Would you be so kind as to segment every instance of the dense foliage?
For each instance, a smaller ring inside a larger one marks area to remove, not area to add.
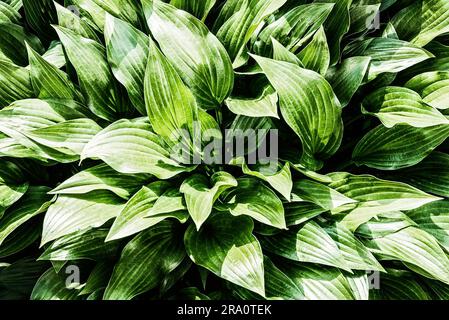
[[[449,1],[445,0],[102,0],[1,0],[0,5],[0,299],[449,299],[449,163],[449,37]],[[264,134],[255,145],[246,145],[245,153],[222,161],[218,153],[206,154],[209,141],[224,145],[241,139],[249,129]],[[273,131],[278,133],[270,145],[280,153],[269,162],[250,163],[249,155],[258,153]],[[192,163],[172,152],[175,142],[172,135],[181,133],[180,149],[200,161]]]

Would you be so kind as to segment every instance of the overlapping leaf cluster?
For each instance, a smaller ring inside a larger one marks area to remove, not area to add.
[[[2,0],[0,4],[0,299],[449,299],[449,161],[449,37],[449,2],[445,0],[206,0],[66,0]],[[248,129],[279,130],[279,163],[277,172],[270,172],[264,164],[250,165],[240,157],[225,163],[208,163],[198,137],[212,130],[218,139],[233,139]],[[171,136],[184,130],[192,134],[182,142],[203,162],[193,165],[171,157]],[[370,282],[379,271],[380,288],[370,290]]]

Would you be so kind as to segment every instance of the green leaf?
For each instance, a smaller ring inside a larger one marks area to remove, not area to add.
[[[47,39],[51,39],[55,31],[51,28],[51,24],[57,23],[57,16],[54,1],[52,0],[22,0],[25,16],[27,22],[36,33],[42,38]]]
[[[33,291],[31,295],[31,300],[77,300],[79,299],[78,295],[79,291],[75,288],[67,288],[65,278],[63,275],[59,275],[55,272],[53,268],[50,268],[41,276],[34,287]]]
[[[225,190],[238,185],[237,181],[231,174],[224,172],[217,172],[211,176],[210,181],[206,176],[198,174],[192,175],[184,181],[180,188],[180,192],[184,194],[184,196],[188,210],[198,230],[211,214],[214,203]]]
[[[34,96],[34,92],[31,83],[30,72],[27,68],[23,68],[16,65],[9,61],[0,58],[0,109],[4,107],[17,100],[28,98]]]
[[[281,229],[286,229],[286,226],[283,206],[281,201],[273,191],[255,178],[246,177],[238,179],[238,187],[227,192],[224,196],[224,203],[223,207],[229,210],[232,215],[236,216],[247,215],[262,223]]]
[[[103,297],[106,300],[129,300],[157,286],[161,281],[163,277],[172,272],[180,265],[186,255],[182,239],[182,233],[177,222],[164,221],[141,233],[128,243],[124,249],[120,259],[114,268],[113,273]]]
[[[396,178],[412,185],[424,191],[443,197],[449,197],[449,155],[439,152],[432,152],[429,156],[417,165],[415,166],[398,171]]]
[[[364,99],[362,109],[364,113],[373,115],[379,118],[385,127],[390,128],[398,124],[406,124],[414,127],[421,128],[430,127],[445,124],[449,124],[449,120],[444,117],[439,111],[423,102],[419,94],[407,88],[397,87],[390,86],[378,89],[370,94]]]
[[[268,257],[264,256],[264,269],[266,289],[266,296],[268,300],[299,300],[303,299],[303,294],[299,287],[272,262]],[[262,298],[261,296],[241,287],[233,285],[231,289],[238,298],[242,300],[258,300]]]
[[[13,204],[21,198],[25,193],[28,189],[29,185],[25,180],[24,176],[22,172],[19,167],[12,162],[3,160],[0,160],[1,165],[0,170],[0,219],[2,216],[4,210]]]
[[[192,93],[187,86],[183,83],[181,78],[168,60],[157,47],[154,41],[150,39],[150,44],[147,67],[145,74],[144,86],[145,88],[145,102],[148,115],[154,131],[158,134],[170,140],[177,140],[180,135],[183,139],[186,136],[185,129],[189,135],[193,133],[193,125],[197,118],[197,107],[195,99]]]
[[[380,170],[395,170],[413,166],[425,159],[429,154],[449,137],[449,126],[443,125],[426,128],[416,128],[405,125],[398,125],[391,128],[387,128],[381,125],[367,133],[357,145],[354,150],[352,157],[354,162],[359,166],[363,165]]]
[[[356,232],[359,236],[370,239],[374,238],[383,237],[390,234],[397,232],[405,228],[412,226],[416,226],[418,225],[405,214],[401,212],[397,211],[398,212],[391,212],[383,214],[379,214],[376,218],[369,221],[363,224],[358,228]]]
[[[109,126],[96,135],[85,147],[81,155],[81,159],[93,158],[102,160],[116,171],[126,174],[149,173],[161,179],[168,179],[173,177],[182,172],[189,171],[195,169],[182,166],[176,161],[171,158],[170,149],[166,145],[162,139],[151,131],[151,127],[148,123],[141,119],[131,120],[122,119]],[[123,157],[124,153],[128,156]]]
[[[115,16],[120,19],[130,23],[136,27],[140,27],[144,25],[143,19],[142,10],[139,2],[132,0],[89,0],[91,1],[101,8],[105,11]],[[102,18],[104,18],[104,13]],[[85,0],[81,1],[86,2]]]
[[[9,23],[2,23],[0,26],[2,28],[2,32],[0,35],[0,59],[8,60],[18,65],[22,66],[26,66],[28,63],[28,59],[26,47],[27,42],[32,48],[41,53],[44,51],[42,44],[36,36],[29,33],[22,27],[18,25]]]
[[[187,209],[183,195],[180,191],[178,187],[174,187],[166,190],[156,201],[151,209],[147,215],[148,217],[159,216],[163,214],[171,213],[179,211],[186,211]]]
[[[51,241],[72,233],[92,228],[96,228],[101,226],[111,219],[116,217],[124,207],[122,199],[111,193],[106,191],[96,191],[83,195],[62,195],[49,207],[44,219],[42,235],[41,246]]]
[[[127,89],[130,99],[134,106],[142,115],[146,115],[144,92],[144,80],[149,52],[149,40],[148,36],[131,25],[108,14],[107,13],[105,28],[105,37],[107,56],[108,62],[116,79]]]
[[[285,209],[285,214],[287,226],[292,226],[301,224],[318,216],[327,211],[320,206],[313,203],[307,202],[292,202],[292,203],[284,205]]]
[[[290,168],[290,164],[286,163],[283,167],[281,164],[278,164],[278,171],[274,170],[273,169],[272,163],[265,164],[260,164],[250,167],[246,164],[244,159],[240,158],[235,160],[235,164],[241,164],[243,173],[250,176],[253,176],[259,179],[268,183],[273,189],[281,194],[286,200],[290,201],[291,197],[291,193],[293,184],[292,179],[292,174]]]
[[[83,37],[98,41],[100,40],[95,32],[95,28],[84,19],[68,9],[55,2],[56,11],[58,19],[58,25],[71,30]]]
[[[261,67],[279,95],[281,112],[284,119],[300,138],[303,145],[303,152],[301,163],[313,170],[321,168],[323,164],[321,159],[327,159],[336,152],[340,145],[343,132],[341,116],[341,106],[330,85],[323,77],[318,74],[287,62],[277,61],[257,56],[253,56]],[[317,92],[321,94],[317,97]]]
[[[32,86],[38,98],[43,99],[48,99],[52,98],[57,99],[80,100],[81,96],[69,78],[67,74],[60,70],[55,66],[48,62],[28,45],[27,47],[30,65],[30,73]]]
[[[113,259],[119,252],[119,247],[117,242],[109,242],[105,243],[105,239],[109,229],[91,229],[93,230],[82,231],[67,235],[58,239],[45,249],[44,253],[39,258],[39,260],[65,261],[86,259],[100,261],[104,259]]]
[[[384,269],[371,253],[354,235],[354,234],[343,225],[339,223],[334,224],[324,229],[336,243],[341,252],[346,264],[350,269],[357,270],[386,271]]]
[[[440,109],[445,109],[449,108],[449,103],[447,102],[449,97],[449,72],[441,71],[435,71],[433,72],[426,72],[418,75],[409,80],[405,85],[406,87],[411,89],[419,93],[422,97],[424,102],[435,108]]]
[[[295,64],[296,64],[302,68],[304,68],[304,66],[303,62],[299,59],[297,55],[290,51],[274,38],[272,36],[271,38],[273,49],[273,59],[275,60],[289,62]]]
[[[42,145],[56,150],[69,155],[80,155],[86,145],[95,135],[99,133],[102,129],[96,122],[90,119],[85,118],[83,119],[76,119],[67,121],[43,128],[36,129],[26,133],[27,137]]]
[[[410,39],[412,43],[420,46],[424,46],[437,37],[448,32],[449,32],[449,25],[448,21],[449,13],[449,2],[442,0],[419,0],[400,11],[393,19],[392,21],[401,38]]]
[[[186,222],[188,218],[188,214],[185,210],[181,211],[180,210],[174,211],[168,210],[168,212],[160,213],[152,213],[158,211],[152,211],[153,208],[157,200],[164,195],[169,185],[167,182],[162,181],[158,181],[143,187],[128,201],[126,205],[116,218],[110,230],[106,240],[107,241],[115,240],[129,236],[151,227],[166,219],[171,218],[177,219],[182,223]]]
[[[332,210],[345,205],[357,202],[356,200],[351,199],[340,193],[324,185],[314,181],[310,180],[298,180],[293,184],[293,188],[292,192],[293,194],[292,201],[306,201],[314,203],[320,206],[326,210]]]
[[[111,168],[105,164],[101,164],[80,172],[74,175],[59,185],[50,192],[52,194],[85,194],[97,190],[108,190],[125,199],[128,199],[141,185],[150,180],[151,175],[145,174],[134,175],[128,174],[121,174]]]
[[[210,11],[216,3],[216,0],[171,0],[169,3],[179,9],[181,9],[190,13],[199,19],[203,21],[205,20]]]
[[[374,290],[371,290],[371,294],[370,298],[375,298],[378,294],[382,300],[415,300],[429,300],[430,298],[423,286],[410,272],[399,270],[387,269],[388,273],[382,274],[380,277],[380,281],[381,285],[379,289],[380,291],[373,295]]]
[[[332,0],[318,0],[315,2],[322,3],[326,3],[335,4],[330,14],[329,13],[329,18],[325,21],[324,26],[326,33],[329,37],[328,41],[324,38],[326,48],[329,42],[330,56],[330,61],[331,65],[335,65],[340,59],[340,45],[343,37],[349,30],[351,21],[350,12],[350,7],[353,0],[342,0],[338,1]]]
[[[120,99],[118,87],[114,79],[113,75],[106,58],[106,49],[96,41],[82,37],[70,30],[62,27],[55,27],[70,61],[76,70],[80,85],[81,90],[86,100],[89,107],[95,115],[106,120],[113,121],[120,109]]]
[[[420,229],[425,231],[435,237],[435,238],[447,251],[449,248],[449,203],[446,199],[445,201],[439,201],[432,203],[426,205],[417,209],[413,210],[407,212],[407,216],[411,218],[417,225]]]
[[[0,246],[9,235],[22,225],[34,217],[46,211],[51,203],[51,196],[46,195],[50,188],[44,187],[37,187],[31,186],[23,197],[6,211],[3,217],[0,221]]]
[[[325,33],[323,27],[320,27],[313,37],[310,43],[298,54],[298,58],[301,60],[303,64],[306,69],[312,70],[324,76],[328,69],[330,62],[330,54],[328,45]]]
[[[365,245],[373,252],[382,254],[394,260],[399,260],[425,270],[424,276],[430,276],[447,284],[449,283],[449,259],[433,236],[422,230],[414,227],[409,227],[381,238],[376,238],[371,240],[365,241]]]
[[[232,96],[225,100],[226,105],[228,106],[229,110],[235,114],[250,117],[270,117],[279,118],[277,110],[278,95],[272,86],[268,85],[262,89],[261,95],[256,98],[237,97]]]
[[[296,284],[304,293],[304,298],[307,300],[355,300],[355,295],[348,280],[339,269],[312,265],[301,264],[294,262],[290,262],[288,263],[284,263],[281,268]]]
[[[370,220],[377,215],[382,213],[406,210],[411,210],[432,202],[439,200],[439,198],[430,195],[408,185],[403,183],[392,181],[382,180],[370,175],[354,175],[346,173],[334,173],[330,175],[333,180],[329,187],[354,200],[359,202],[355,204],[350,204],[341,207],[333,211],[336,213],[347,212],[342,221],[343,224],[352,231],[356,230],[360,225]]]
[[[252,234],[253,224],[250,218],[246,217],[233,217],[226,213],[215,213],[206,221],[200,231],[196,231],[192,224],[186,232],[184,239],[187,252],[194,263],[207,269],[222,278],[265,297],[264,267],[262,251],[259,242]],[[205,242],[209,245],[204,246]]]
[[[326,74],[326,78],[329,82],[343,107],[347,106],[350,102],[352,98],[362,84],[369,67],[371,59],[370,57],[350,57],[342,61],[342,63],[330,68]]]
[[[17,9],[16,11],[12,6],[7,3],[3,2],[0,2],[0,23],[13,23],[17,24],[19,21],[21,17]]]
[[[434,57],[431,53],[417,46],[407,42],[395,39],[387,38],[371,38],[354,44],[351,46],[346,48],[344,54],[347,59],[350,56],[366,56],[371,58],[371,61],[366,80],[371,81],[378,77],[381,73],[397,73],[428,59]]]
[[[215,23],[213,28],[216,33],[218,38],[224,45],[233,61],[235,66],[239,65],[238,59],[244,52],[246,45],[265,18],[273,13],[286,3],[286,0],[247,0],[243,1],[235,0],[228,0],[224,5]]]
[[[274,254],[296,261],[321,264],[322,265],[332,266],[346,270],[351,271],[335,241],[327,234],[325,229],[321,228],[317,223],[311,221],[306,223],[298,229],[283,232],[277,235],[261,238],[261,243],[264,249]]]
[[[89,275],[85,285],[82,289],[79,295],[84,295],[91,294],[98,291],[98,290],[105,289],[107,285],[111,275],[113,266],[107,262],[101,262],[97,263]],[[99,301],[102,298],[100,297]]]
[[[272,42],[271,38],[274,38],[289,50],[294,52],[306,42],[320,27],[324,22],[332,10],[334,3],[311,3],[313,4],[300,5],[281,16],[261,31],[257,39],[253,44],[253,50],[257,55],[266,56],[271,56],[271,49]]]
[[[187,13],[161,1],[144,0],[143,4],[145,14],[150,31],[169,61],[179,74],[184,82],[190,87],[200,106],[207,109],[217,108],[229,95],[233,87],[234,77],[231,61],[225,49],[218,39],[212,34],[202,22]]]

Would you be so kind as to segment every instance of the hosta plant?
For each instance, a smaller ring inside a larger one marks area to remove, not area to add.
[[[0,299],[124,300],[131,299],[449,299],[449,291],[449,92],[449,2],[445,0],[106,0],[1,0],[0,5]]]

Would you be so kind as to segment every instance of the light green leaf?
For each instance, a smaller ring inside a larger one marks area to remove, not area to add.
[[[272,86],[268,85],[262,89],[261,95],[256,98],[233,97],[232,96],[225,100],[226,105],[228,106],[229,110],[235,114],[240,115],[251,117],[270,117],[279,118],[277,110],[278,95]]]
[[[346,228],[343,224],[337,223],[325,228],[325,230],[336,243],[341,252],[346,264],[350,269],[358,270],[384,271],[384,269],[367,248],[355,237],[353,233]]]
[[[182,239],[182,233],[177,222],[168,221],[164,221],[141,233],[128,243],[124,249],[120,259],[114,268],[113,273],[103,297],[106,300],[130,300],[138,295],[156,287],[166,275],[174,271],[181,263],[184,259],[186,255]]]
[[[301,201],[306,201],[314,203],[320,206],[326,210],[332,210],[345,205],[358,202],[357,201],[347,197],[333,189],[332,189],[327,186],[311,180],[299,180],[294,182],[293,186],[292,195],[292,201],[296,202]]]
[[[350,56],[366,56],[371,58],[371,61],[366,80],[371,81],[383,73],[397,73],[428,59],[433,57],[433,54],[417,46],[407,42],[395,39],[387,38],[371,38],[354,44],[351,46],[346,48],[344,53],[346,58]]]
[[[343,225],[352,231],[356,230],[360,225],[370,220],[377,215],[382,213],[406,210],[411,210],[432,202],[439,200],[439,198],[430,195],[408,185],[403,183],[392,181],[382,180],[370,175],[354,175],[346,173],[334,173],[330,175],[333,180],[329,187],[354,200],[359,202],[355,204],[350,204],[340,207],[333,212],[336,213],[348,211],[342,221]]]
[[[402,10],[394,17],[392,21],[399,34],[402,39],[409,39],[413,43],[420,46],[424,46],[437,37],[448,32],[449,32],[449,3],[444,0],[418,0]]]
[[[216,172],[211,176],[210,181],[206,176],[198,174],[193,175],[186,179],[181,186],[180,192],[184,194],[185,201],[189,212],[198,230],[211,214],[214,203],[225,190],[238,185],[237,181],[233,176],[226,172]]]
[[[417,225],[420,229],[425,231],[435,237],[435,238],[445,249],[449,251],[449,203],[446,199],[445,201],[439,201],[431,203],[417,209],[407,212],[407,216],[411,218]]]
[[[303,62],[299,59],[297,55],[290,51],[274,38],[272,36],[271,38],[273,49],[273,59],[275,60],[289,62],[295,64],[297,64],[299,67],[304,68],[304,66]],[[262,70],[261,73],[263,73]]]
[[[4,107],[17,100],[33,97],[34,93],[31,82],[30,71],[26,68],[20,67],[16,65],[11,62],[0,58],[0,109]]]
[[[371,57],[350,57],[344,60],[339,64],[329,69],[326,75],[326,78],[329,82],[343,107],[347,106],[350,102],[352,98],[362,84],[370,64]]]
[[[154,41],[150,39],[150,44],[148,60],[145,74],[144,87],[146,109],[154,131],[158,134],[170,140],[174,141],[180,138],[187,139],[186,134],[192,135],[193,131],[193,125],[198,116],[197,106],[194,96],[187,86],[183,83],[181,78],[168,60],[157,47]]]
[[[354,150],[352,157],[354,162],[359,166],[364,165],[381,170],[395,170],[413,166],[425,159],[429,154],[449,137],[449,125],[443,125],[426,128],[416,128],[405,125],[397,125],[392,128],[387,128],[381,125],[367,133],[357,145]]]
[[[234,77],[231,61],[225,49],[218,39],[212,34],[202,22],[187,13],[161,1],[143,0],[144,10],[148,25],[153,36],[159,45],[162,51],[184,81],[191,89],[201,107],[208,109],[217,108],[229,95],[233,87]]]
[[[255,178],[246,177],[238,179],[238,187],[227,192],[224,196],[224,208],[227,208],[233,216],[247,215],[262,223],[281,229],[286,229],[286,226],[283,206],[281,201],[273,191]]]
[[[55,66],[48,62],[35,51],[27,45],[27,47],[30,65],[30,73],[32,86],[38,98],[44,99],[48,99],[52,98],[57,99],[80,100],[82,97],[70,80],[67,74],[60,70]]]
[[[334,3],[311,3],[313,4],[300,5],[281,16],[262,30],[257,39],[253,45],[253,51],[257,54],[263,56],[271,56],[272,44],[271,38],[274,38],[289,50],[294,52],[306,42],[319,28],[324,22],[332,10]]]
[[[419,94],[407,88],[389,86],[379,89],[369,94],[363,101],[362,112],[373,115],[379,118],[385,127],[390,128],[398,124],[406,124],[414,127],[421,128],[430,127],[445,124],[449,124],[449,120],[444,117],[439,111],[423,102]]]
[[[95,32],[95,28],[84,19],[80,17],[68,9],[55,2],[56,11],[58,19],[58,25],[71,30],[83,37],[98,41],[100,40]]]
[[[80,155],[86,145],[95,135],[99,133],[102,129],[96,122],[90,119],[85,118],[83,119],[76,119],[67,121],[43,128],[41,128],[25,133],[26,136],[40,144],[69,155]]]
[[[108,190],[125,199],[128,199],[141,185],[150,180],[151,175],[145,174],[134,175],[128,174],[121,174],[111,168],[105,164],[101,164],[80,172],[74,175],[59,185],[50,192],[50,194],[85,194],[97,190]]]
[[[298,228],[290,231],[286,231],[274,236],[269,236],[261,238],[262,247],[266,250],[274,254],[296,261],[332,266],[346,270],[351,271],[345,260],[343,255],[336,243],[326,232],[326,231],[313,221],[311,221]]]
[[[195,168],[188,168],[181,165],[176,161],[171,159],[170,150],[159,136],[153,133],[149,124],[141,119],[131,120],[122,119],[118,121],[106,128],[94,137],[85,147],[81,155],[81,159],[94,158],[102,160],[116,171],[126,174],[149,173],[161,179],[168,179],[173,177],[182,172],[189,171]]]
[[[259,164],[254,166],[249,167],[245,162],[243,158],[235,159],[235,164],[242,166],[243,173],[247,175],[256,177],[268,183],[272,188],[278,192],[289,202],[291,198],[291,193],[293,184],[292,179],[292,175],[290,169],[290,164],[286,163],[283,167],[280,163],[276,166],[278,171],[274,170],[272,163],[263,164]]]
[[[340,59],[340,46],[343,36],[349,31],[351,20],[350,11],[350,7],[353,1],[354,0],[341,0],[337,1],[333,0],[317,0],[314,2],[321,3],[326,3],[335,4],[328,18],[324,23],[324,27],[329,38],[329,40],[322,36],[318,36],[321,38],[321,41],[326,41],[322,45],[328,46],[330,50],[331,51],[326,54],[330,54],[330,64],[334,65],[338,63]]]
[[[325,33],[323,27],[320,27],[313,37],[310,43],[298,54],[298,58],[302,61],[303,64],[306,69],[312,70],[324,76],[329,68],[330,60],[330,54],[328,45]]]
[[[315,72],[303,69],[296,65],[286,62],[277,61],[257,56],[253,56],[261,67],[275,89],[279,95],[281,112],[284,119],[300,138],[303,145],[303,153],[301,162],[312,170],[321,168],[323,164],[321,159],[326,159],[335,153],[340,145],[343,132],[341,116],[341,106],[330,85],[324,78]]]
[[[46,195],[50,188],[44,187],[37,187],[31,186],[22,198],[5,212],[4,216],[0,221],[0,246],[10,234],[22,225],[34,217],[46,211],[51,203],[51,196]]]
[[[258,241],[252,234],[253,224],[249,217],[233,217],[226,213],[215,213],[206,221],[200,231],[196,231],[192,224],[186,232],[184,239],[187,252],[194,263],[207,269],[222,278],[265,297],[264,267],[262,250]],[[205,242],[209,245],[204,246]]]
[[[218,38],[224,45],[234,63],[234,66],[238,66],[238,57],[244,53],[246,45],[266,17],[273,13],[286,3],[286,0],[228,0],[224,5],[215,23],[213,28],[216,33]]]
[[[303,293],[296,284],[275,265],[273,263],[268,257],[264,256],[264,269],[266,289],[266,300],[299,300],[303,299]],[[232,285],[232,291],[239,299],[246,300],[258,300],[263,298],[261,296],[239,286]]]
[[[169,3],[179,9],[181,9],[190,13],[195,16],[199,19],[203,21],[205,20],[210,11],[216,3],[216,0],[171,0]]]
[[[396,178],[412,185],[424,191],[443,197],[449,197],[449,155],[439,152],[432,152],[429,156],[417,165],[415,166],[398,171]]]
[[[124,208],[119,214],[115,220],[111,228],[106,241],[115,240],[129,236],[151,227],[168,218],[174,218],[178,220],[182,223],[186,222],[188,218],[188,213],[185,211],[169,211],[165,213],[159,213],[153,214],[152,209],[157,201],[165,192],[169,186],[168,182],[158,181],[143,187],[129,200]]]
[[[99,227],[111,219],[116,217],[124,207],[122,199],[107,191],[96,191],[82,195],[61,195],[49,208],[44,219],[42,235],[41,246],[51,241],[72,233],[92,228]]]
[[[409,227],[381,238],[376,238],[371,240],[365,241],[365,244],[372,252],[381,254],[395,260],[399,260],[425,270],[424,276],[428,275],[447,284],[449,283],[449,259],[433,236],[422,230],[414,227]],[[417,269],[412,271],[418,272]]]
[[[105,243],[105,239],[109,229],[91,229],[93,230],[82,231],[67,235],[58,239],[45,249],[44,253],[39,258],[39,260],[64,261],[89,259],[99,261],[113,259],[119,252],[119,243],[115,242],[109,242]]]
[[[419,93],[422,97],[424,102],[436,108],[441,109],[448,109],[449,107],[448,98],[449,100],[449,72],[443,71],[436,71],[432,72],[426,72],[418,75],[409,80],[405,85],[406,87],[411,89]]]
[[[309,300],[353,300],[356,298],[354,293],[348,280],[339,269],[327,267],[303,264],[300,264],[296,262],[290,262],[282,265],[281,270],[285,272],[296,284],[304,293],[304,299]]]
[[[63,44],[68,57],[77,72],[81,90],[87,102],[87,104],[94,114],[106,120],[113,120],[121,109],[120,104],[121,104],[118,86],[114,79],[113,75],[106,58],[106,51],[104,47],[95,41],[90,39],[84,38],[70,30],[62,27],[55,27],[60,39]]]

